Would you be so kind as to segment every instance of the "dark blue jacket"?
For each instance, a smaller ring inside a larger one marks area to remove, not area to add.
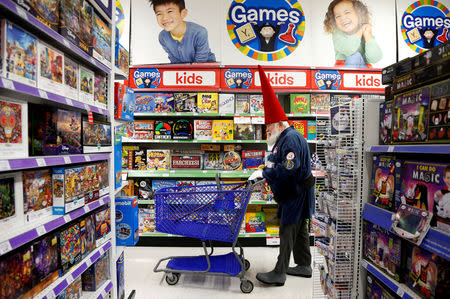
[[[274,163],[272,168],[265,167],[262,174],[270,186],[277,202],[282,202],[279,206],[277,214],[283,224],[291,224],[296,223],[301,220],[310,218],[314,212],[315,207],[314,200],[314,187],[306,188],[300,187],[299,182],[305,179],[311,174],[310,157],[310,152],[307,142],[301,134],[292,127],[289,127],[282,132],[269,157],[269,161]]]

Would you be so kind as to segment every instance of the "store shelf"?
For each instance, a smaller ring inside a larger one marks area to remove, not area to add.
[[[115,80],[128,80],[128,74],[124,72],[115,66],[114,67],[114,76]]]
[[[97,208],[111,201],[109,195],[105,195],[100,199],[70,213],[63,216],[59,215],[54,215],[29,225],[20,226],[18,229],[7,232],[2,232],[0,242],[0,256],[21,246],[29,242],[70,222],[81,217]]]
[[[120,193],[124,187],[128,186],[129,182],[127,181],[122,181],[121,183],[123,184],[118,188],[115,189],[115,194],[117,197],[118,193]]]
[[[409,153],[432,154],[450,154],[450,144],[422,144],[420,145],[383,145],[371,146],[367,148],[366,152],[381,153]]]
[[[190,140],[175,140],[171,139],[169,140],[141,139],[136,139],[128,138],[124,137],[123,139],[122,137],[122,143],[177,143],[198,143],[207,144],[211,143],[232,144],[249,143],[256,144],[262,143],[264,144],[268,142],[265,140],[200,140],[196,139]]]
[[[155,203],[154,200],[138,200],[138,204],[153,204]]]
[[[260,238],[275,237],[279,237],[279,235],[277,234],[268,234],[264,232],[260,232],[262,233],[251,233],[239,234],[238,237],[241,238]],[[139,236],[144,237],[184,237],[178,235],[163,233],[154,232],[152,233],[143,233],[139,234]]]
[[[45,37],[43,41],[51,40],[50,44],[57,45],[57,48],[62,49],[66,53],[74,54],[77,58],[78,62],[82,62],[85,66],[94,66],[106,73],[110,73],[110,68],[109,68],[86,53],[66,39],[58,33],[45,25],[25,10],[10,0],[0,0],[0,9],[4,12],[3,15],[19,18],[20,22],[13,20],[26,30],[30,30],[32,34],[39,36],[41,38]]]
[[[249,201],[249,204],[256,205],[275,205],[278,204],[274,201],[270,202],[264,201]],[[155,204],[154,200],[140,200],[139,199],[138,204]]]
[[[330,118],[330,114],[313,114],[315,113],[309,114],[294,113],[291,113],[287,114],[287,117],[296,118]]]
[[[421,247],[446,259],[450,261],[450,235],[444,232],[438,230],[434,228],[430,228],[427,234],[423,240],[420,246]],[[363,219],[364,219],[380,226],[390,231],[393,221],[392,220],[394,215],[393,213],[370,204],[365,204],[362,214]]]
[[[106,153],[99,154],[90,154],[72,155],[50,156],[33,157],[25,158],[2,160],[0,160],[0,171],[6,171],[27,169],[41,167],[47,167],[51,166],[64,165],[96,161],[105,160],[109,159],[110,154]]]
[[[257,113],[253,114],[245,113],[238,114],[232,113],[214,113],[182,112],[174,112],[170,113],[166,112],[162,113],[151,113],[141,112],[137,112],[133,115],[136,117],[202,117],[200,118],[209,117],[215,118],[220,117],[236,117],[240,116],[255,117],[264,117],[264,113]]]
[[[109,17],[103,9],[99,6],[95,0],[89,0],[89,2],[95,9],[96,13],[101,15],[108,24],[109,26],[112,22],[111,17]]]
[[[49,299],[57,297],[61,293],[76,279],[94,263],[106,252],[111,248],[111,241],[109,241],[97,248],[82,261],[74,267],[65,275],[52,284],[39,295],[35,298],[40,299]],[[104,297],[97,297],[100,298],[106,298]]]
[[[108,281],[104,282],[102,286],[95,292],[85,292],[83,291],[81,299],[104,299],[109,298],[107,294],[111,290],[113,285],[111,280],[106,280]]]
[[[398,282],[393,279],[385,274],[381,271],[373,264],[366,260],[362,260],[361,265],[364,268],[373,275],[384,283],[385,285],[402,298],[407,299],[420,299],[421,297],[417,295],[410,289],[404,284]]]

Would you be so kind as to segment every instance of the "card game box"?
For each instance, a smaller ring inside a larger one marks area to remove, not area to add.
[[[197,107],[199,111],[199,113],[218,113],[219,104],[218,101],[219,96],[218,93],[198,93],[197,96]]]
[[[305,120],[291,120],[293,121],[289,121],[291,126],[293,126],[295,130],[296,130],[306,139],[308,138],[307,125],[307,121]]]
[[[213,125],[213,121],[211,120],[194,120],[194,139],[201,140],[212,140],[213,138],[212,129]]]
[[[222,170],[223,166],[223,153],[221,152],[208,152],[204,154],[203,159],[203,169],[208,170]]]
[[[391,144],[392,135],[393,109],[393,101],[387,101],[383,103],[380,103],[380,119],[379,136],[379,140],[380,144]]]
[[[85,103],[90,105],[94,105],[95,104],[94,99],[94,72],[80,65],[79,70],[79,100]]]
[[[105,76],[95,73],[94,76],[95,83],[94,86],[94,105],[102,109],[107,109],[107,100],[108,96],[107,91],[107,80]]]
[[[196,110],[197,94],[195,93],[174,93],[174,108],[175,112],[187,112],[187,113],[191,112],[196,112],[197,108]]]
[[[81,243],[79,223],[71,225],[59,232],[60,248],[61,270],[62,275],[68,272],[71,268],[82,260],[81,251]]]
[[[22,172],[16,172],[14,173],[0,174],[0,230],[6,231],[23,224],[23,195]]]
[[[59,17],[59,12],[58,12],[60,0],[37,1],[17,0],[13,0],[16,4],[24,9],[39,20],[39,21],[47,26],[57,32],[58,31]]]
[[[219,113],[224,114],[231,114],[235,113],[235,96],[234,94],[230,94],[222,93],[220,94],[219,95]]]
[[[93,17],[93,57],[95,58],[107,66],[111,66],[111,29],[94,10]]]
[[[242,170],[242,162],[240,154],[234,151],[228,151],[224,153],[223,158],[223,170]]]
[[[170,113],[174,112],[174,94],[170,93],[136,93],[135,107],[135,111],[141,113]]]
[[[83,166],[79,167],[72,167],[68,168],[56,167],[52,169],[53,200],[53,214],[58,215],[63,215],[76,209],[83,207],[85,204],[85,190],[83,190]]]
[[[78,92],[79,88],[78,84],[79,74],[79,65],[67,57],[64,57],[64,76],[63,74],[64,82],[63,86],[64,90],[64,94],[69,98],[74,100],[78,100]]]
[[[250,109],[249,96],[246,94],[237,94],[235,98],[235,113],[238,114],[245,114],[250,113]]]
[[[188,155],[190,156],[184,155],[177,155],[173,154],[171,157],[171,169],[202,169],[202,157],[199,155]]]
[[[233,130],[234,124],[233,120],[213,120],[212,128],[213,136],[212,140],[232,140],[234,139]]]
[[[147,233],[151,233],[155,232],[155,216],[156,218],[155,212],[154,205],[140,205],[139,212],[139,234],[142,235]]]
[[[115,104],[114,109],[114,114],[115,119],[127,120],[132,121],[134,120],[134,114],[136,106],[135,105],[135,97],[134,90],[119,82],[114,82],[114,98]],[[137,111],[140,112],[142,111]]]
[[[366,285],[366,299],[376,298],[393,299],[397,299],[400,297],[399,296],[387,287],[379,280],[369,272],[367,272]]]
[[[242,151],[242,164],[244,169],[256,169],[260,166],[265,164],[265,153],[264,151],[254,150],[250,150],[246,151]]]
[[[373,168],[372,183],[369,202],[382,208],[393,212],[397,210],[399,206],[399,203],[395,201],[395,194],[396,182],[399,178],[399,169],[396,168],[401,166],[400,162],[396,160],[394,156],[377,155],[373,157]]]
[[[96,247],[98,247],[106,242],[109,238],[109,237],[111,230],[111,221],[110,210],[109,206],[107,206],[102,209],[94,213],[95,220],[96,234]]]
[[[0,99],[0,156],[11,158],[19,158],[28,157],[28,103],[12,100],[6,100]]]
[[[259,95],[249,95],[250,111],[250,113],[264,113],[264,109],[263,96],[258,94]]]
[[[307,123],[307,140],[316,140],[317,138],[317,122],[314,120],[308,120]]]
[[[290,112],[296,114],[309,114],[311,110],[310,109],[310,94],[291,94],[290,97]]]
[[[153,138],[159,140],[168,140],[172,139],[173,131],[173,121],[171,120],[167,120],[161,121],[163,120],[158,120],[156,121],[155,122],[155,129]]]
[[[124,253],[123,251],[117,260],[116,264],[117,280],[117,298],[120,299],[125,299],[125,282],[124,263]]]
[[[29,298],[31,297],[29,293],[33,286],[33,276],[32,278],[33,261],[31,257],[31,250],[30,246],[26,246],[13,251],[2,257],[0,261],[0,293],[3,298],[13,299],[18,298]]]
[[[116,242],[117,246],[135,246],[139,239],[139,219],[138,198],[135,196],[131,197],[118,197],[115,199],[116,209]]]
[[[2,20],[1,24],[2,43],[1,47],[3,64],[2,62],[2,72],[4,77],[33,87],[37,87],[37,72],[38,50],[38,41],[36,37],[30,34],[11,22],[6,20]]]
[[[147,169],[150,170],[169,170],[170,166],[170,150],[152,150],[148,149],[146,153],[147,157]]]
[[[234,140],[255,140],[256,138],[255,129],[254,125],[250,124],[240,124],[234,123],[234,130],[233,132]]]
[[[37,295],[39,293],[58,278],[59,278],[59,270],[60,258],[58,237],[58,233],[55,232],[35,241],[31,245],[31,256],[33,264],[32,272],[33,282],[33,293]]]
[[[43,90],[54,93],[58,94],[62,94],[64,90],[63,80],[64,70],[64,54],[57,50],[40,41],[38,43],[38,87]]]
[[[131,161],[131,165],[133,166],[129,169],[136,170],[146,170],[147,168],[147,154],[145,149],[139,148],[141,149],[135,150],[133,150],[130,158],[130,152],[129,154],[129,158]]]
[[[23,191],[24,209],[25,223],[27,223],[52,215],[53,198],[52,193],[52,176],[51,169],[43,169],[39,170],[31,170],[23,172]]]
[[[91,214],[80,221],[80,233],[81,251],[82,259],[86,258],[95,248],[96,246],[95,237],[96,239],[95,222],[94,216],[95,215]]]
[[[450,141],[450,124],[449,120],[450,116],[450,79],[449,79],[431,86],[431,95],[429,112],[430,112],[428,124],[428,142],[432,142],[447,143]],[[450,49],[450,43],[449,46]]]
[[[176,140],[189,140],[193,139],[194,130],[192,121],[191,120],[183,119],[179,119],[174,123],[173,128],[173,139]]]
[[[310,112],[313,114],[329,114],[330,102],[330,95],[328,94],[311,94],[310,97]]]

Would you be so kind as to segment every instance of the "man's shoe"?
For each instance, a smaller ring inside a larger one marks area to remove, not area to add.
[[[298,266],[294,267],[289,267],[286,272],[289,275],[298,276],[307,278],[311,278],[312,276],[312,268],[309,266]]]
[[[285,282],[287,276],[283,273],[275,272],[273,269],[272,271],[265,273],[258,273],[256,276],[257,280],[258,280],[263,283],[276,286],[283,286]]]

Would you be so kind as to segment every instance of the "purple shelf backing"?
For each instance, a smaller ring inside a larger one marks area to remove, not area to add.
[[[437,144],[431,145],[387,145],[371,146],[368,152],[381,153],[411,153],[432,154],[450,154],[450,145],[444,144],[441,145]]]
[[[37,97],[53,102],[81,109],[87,110],[91,110],[93,112],[109,116],[109,111],[104,109],[103,109],[74,100],[65,97],[60,95],[44,91],[37,88],[29,86],[25,84],[7,79],[3,77],[0,81],[0,86],[7,89],[24,94],[33,96]]]
[[[63,48],[70,50],[83,59],[85,64],[93,65],[100,69],[106,73],[109,74],[111,70],[100,62],[95,59],[84,52],[75,45],[71,43],[58,33],[53,30],[45,25],[23,9],[11,1],[9,0],[0,0],[0,5],[6,8],[12,13],[18,16],[41,32],[47,35],[52,38],[55,42],[59,43]]]
[[[4,242],[9,242],[9,250],[5,250],[1,253],[4,254],[21,246],[37,238],[42,235],[52,231],[66,224],[73,220],[77,219],[82,216],[107,203],[111,201],[109,195],[105,195],[100,199],[70,213],[52,220],[36,228],[31,229],[27,231]]]

